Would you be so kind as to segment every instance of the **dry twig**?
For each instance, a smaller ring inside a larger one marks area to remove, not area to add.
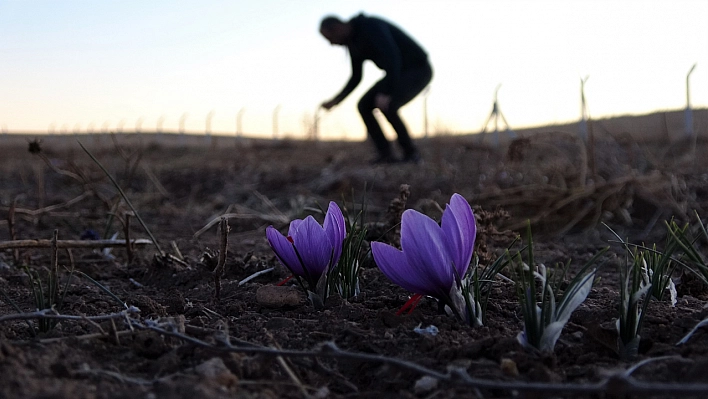
[[[79,140],[78,142],[80,146],[105,174],[113,184],[120,194],[125,202],[129,206],[140,223],[150,238],[154,246],[155,246],[161,257],[165,257],[165,253],[160,247],[158,242],[139,214],[134,206],[120,186],[112,175],[108,171]]]
[[[0,209],[8,210],[9,211],[14,208],[13,212],[17,214],[22,214],[37,218],[45,214],[59,209],[66,208],[75,204],[94,194],[89,191],[85,191],[85,192],[74,198],[68,201],[58,204],[48,206],[34,210],[20,208],[16,208],[16,199],[11,207],[6,208],[0,207]]]
[[[227,213],[214,218],[210,221],[201,229],[194,233],[194,238],[197,238],[212,227],[218,223],[223,219],[258,219],[277,224],[286,224],[291,221],[284,215],[278,215],[258,213],[250,210],[250,213]]]
[[[237,286],[241,286],[261,275],[271,272],[276,268],[272,267],[271,267],[266,269],[256,272],[240,281]]]
[[[93,316],[77,316],[60,314],[53,309],[45,309],[33,312],[19,313],[0,316],[0,323],[9,321],[18,320],[47,319],[57,320],[92,321],[101,321],[113,319],[125,319],[130,322],[127,316],[138,314],[140,310],[134,307],[130,307],[120,312],[105,315]]]
[[[213,271],[215,286],[215,300],[220,302],[221,282],[221,277],[224,271],[228,246],[228,235],[230,229],[227,218],[223,218],[220,222],[220,247],[217,264]]]
[[[148,178],[153,184],[158,191],[163,197],[167,198],[170,196],[169,193],[161,183],[153,172],[147,165],[143,164],[142,166],[145,173]]]
[[[341,349],[331,341],[322,343],[312,350],[291,350],[251,345],[233,346],[231,338],[218,340],[214,343],[201,340],[187,335],[174,321],[165,323],[138,320],[130,317],[139,311],[135,308],[130,308],[121,312],[99,316],[76,316],[60,315],[50,309],[34,312],[0,316],[0,322],[45,318],[58,320],[95,321],[123,319],[132,330],[149,330],[206,349],[218,352],[242,353],[286,358],[340,358],[372,363],[385,364],[444,381],[451,386],[458,386],[479,389],[496,390],[508,392],[514,391],[532,394],[556,395],[561,394],[585,395],[596,394],[609,394],[615,397],[622,397],[626,395],[669,395],[677,397],[689,395],[704,395],[708,393],[708,384],[701,383],[685,384],[639,381],[629,376],[636,367],[631,367],[626,371],[620,371],[594,383],[556,383],[490,380],[472,377],[463,368],[449,368],[448,372],[442,372],[402,359],[376,354],[352,352]]]
[[[352,352],[340,349],[332,342],[324,342],[315,349],[310,351],[286,350],[264,347],[236,347],[229,344],[228,340],[223,340],[219,346],[180,333],[155,326],[147,325],[132,319],[132,325],[138,329],[147,329],[180,339],[197,346],[216,351],[255,354],[278,357],[315,357],[344,358],[366,362],[386,364],[444,381],[451,385],[463,386],[471,388],[543,394],[597,394],[606,393],[619,397],[629,394],[671,395],[675,396],[704,394],[708,393],[708,384],[678,384],[659,382],[646,382],[636,380],[622,371],[596,383],[556,383],[509,381],[498,381],[471,377],[464,369],[452,368],[449,372],[444,373],[404,360],[383,355]]]
[[[7,221],[11,240],[15,241],[17,238],[15,226],[15,218],[16,206],[17,198],[15,198],[12,204],[8,213]],[[19,248],[14,248],[12,252],[14,262],[16,265],[19,261]]]
[[[109,240],[57,240],[56,243],[57,248],[103,248],[126,247],[126,240]],[[52,248],[52,240],[36,239],[38,240],[21,240],[0,242],[0,250],[4,249],[21,248]],[[135,239],[130,241],[131,245],[135,246],[138,245],[140,246],[152,244],[152,241],[147,239]]]

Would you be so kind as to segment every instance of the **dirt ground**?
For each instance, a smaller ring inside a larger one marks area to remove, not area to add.
[[[685,346],[675,344],[708,314],[706,289],[688,275],[675,274],[679,296],[674,308],[668,301],[651,303],[642,331],[638,358],[626,360],[617,357],[615,324],[619,297],[617,270],[626,256],[602,221],[636,244],[662,244],[666,233],[664,221],[695,222],[694,210],[701,214],[708,209],[708,164],[704,157],[708,143],[665,139],[639,140],[639,134],[605,135],[588,148],[572,134],[539,132],[493,148],[470,136],[436,137],[420,142],[424,163],[369,166],[370,144],[243,140],[221,137],[138,136],[78,137],[116,179],[167,257],[152,244],[108,250],[77,248],[57,250],[62,314],[80,317],[50,321],[48,331],[39,331],[39,321],[27,314],[36,310],[29,270],[45,282],[52,262],[52,248],[3,249],[0,258],[0,398],[211,398],[480,397],[689,397],[688,393],[662,391],[656,387],[696,387],[696,397],[708,396],[708,336],[700,330]],[[402,183],[409,186],[407,205],[437,219],[453,192],[468,198],[478,217],[477,251],[483,264],[500,255],[515,236],[532,223],[537,261],[549,265],[568,262],[578,267],[607,245],[612,248],[600,258],[600,279],[564,329],[554,353],[539,354],[523,349],[515,339],[523,324],[513,284],[501,278],[494,283],[485,327],[470,328],[439,312],[436,302],[426,297],[411,315],[395,315],[411,294],[389,282],[369,260],[361,272],[361,295],[348,301],[332,296],[323,310],[315,310],[295,287],[272,288],[290,274],[277,262],[264,237],[268,224],[284,230],[290,220],[310,214],[333,199],[350,211],[357,210],[366,189],[367,223],[385,222],[390,201],[398,197]],[[50,240],[56,229],[59,240],[83,240],[91,230],[102,237],[126,236],[121,220],[129,219],[130,238],[150,238],[107,177],[71,137],[42,137],[39,145],[30,146],[32,137],[0,137],[0,240]],[[219,300],[215,299],[214,267],[220,238],[216,222],[225,214],[231,229]],[[416,326],[437,326],[437,335],[416,333]]]

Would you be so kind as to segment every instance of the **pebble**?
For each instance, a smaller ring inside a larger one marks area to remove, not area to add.
[[[229,387],[234,385],[238,382],[238,378],[230,371],[221,358],[215,357],[206,361],[195,367],[195,373],[200,376],[213,381],[220,385]]]
[[[428,326],[429,327],[422,328],[422,323],[421,323],[416,327],[415,327],[413,331],[419,334],[424,335],[436,336],[439,332],[439,330],[436,326],[432,325]]]
[[[511,359],[507,358],[502,358],[500,364],[500,368],[503,373],[508,376],[515,377],[519,376],[519,373],[517,365],[515,361]]]
[[[259,305],[270,308],[295,307],[303,304],[304,300],[300,292],[296,287],[290,286],[284,286],[266,285],[259,288],[256,293],[256,300]]]
[[[0,272],[7,272],[11,271],[11,267],[8,263],[1,261],[0,262]]]
[[[437,388],[439,381],[438,379],[430,376],[424,376],[419,379],[415,382],[414,390],[415,394],[422,394],[427,393]]]

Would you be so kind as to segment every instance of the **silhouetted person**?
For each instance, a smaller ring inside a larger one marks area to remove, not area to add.
[[[432,77],[432,69],[429,63],[427,53],[409,36],[396,26],[384,20],[360,14],[345,22],[334,16],[325,17],[321,22],[320,33],[333,45],[342,45],[347,47],[351,58],[352,74],[346,86],[332,99],[323,103],[322,107],[329,110],[347,97],[361,81],[363,61],[370,60],[387,73],[385,77],[376,83],[359,101],[358,108],[368,132],[376,147],[379,156],[373,162],[378,163],[390,163],[398,161],[392,154],[391,147],[373,113],[374,108],[378,108],[391,124],[398,136],[398,142],[403,150],[403,161],[417,163],[420,159],[419,153],[398,113],[399,109],[411,100],[427,86]]]

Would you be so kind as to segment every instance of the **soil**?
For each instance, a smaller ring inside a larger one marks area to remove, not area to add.
[[[674,273],[679,295],[675,307],[667,300],[651,302],[643,325],[638,356],[627,360],[618,356],[615,323],[619,301],[618,269],[627,256],[601,221],[635,244],[663,244],[666,235],[665,220],[695,223],[695,214],[707,210],[708,164],[700,155],[708,151],[708,144],[656,139],[639,141],[629,136],[602,136],[588,149],[571,134],[547,132],[526,136],[496,148],[481,144],[475,136],[435,137],[421,142],[422,164],[369,165],[369,143],[347,142],[266,141],[250,139],[124,135],[79,138],[114,177],[167,256],[151,245],[103,250],[75,248],[57,250],[62,314],[87,318],[54,322],[49,331],[38,331],[38,320],[6,320],[1,317],[36,310],[29,270],[46,285],[52,258],[52,248],[3,249],[0,254],[0,398],[115,398],[436,397],[517,397],[522,390],[504,390],[504,383],[596,384],[633,366],[631,381],[685,386],[707,383],[708,336],[700,330],[684,345],[675,344],[708,314],[706,288],[688,273]],[[315,309],[295,285],[276,286],[290,274],[277,261],[264,236],[269,224],[285,231],[290,220],[312,214],[332,200],[354,213],[366,197],[366,221],[373,231],[391,221],[390,203],[399,197],[404,184],[410,192],[405,205],[437,218],[452,194],[458,192],[472,203],[479,225],[476,250],[483,266],[497,257],[531,224],[536,260],[546,265],[571,262],[571,273],[607,245],[611,249],[599,258],[599,276],[588,298],[571,317],[552,354],[523,349],[515,338],[524,326],[514,284],[501,277],[494,282],[484,327],[469,327],[440,312],[436,301],[425,297],[410,315],[395,314],[411,294],[389,282],[368,258],[360,273],[361,294],[348,300],[331,296],[323,309]],[[31,137],[0,137],[0,241],[40,239],[79,240],[90,235],[125,237],[123,221],[129,219],[130,238],[150,238],[106,176],[71,137],[42,137],[29,152]],[[396,359],[444,374],[455,367],[480,380],[499,383],[498,387],[474,389],[457,379],[439,380],[393,362],[323,354],[332,342],[342,351]],[[215,298],[214,269],[220,245],[218,219],[227,214],[230,231],[219,300]],[[133,327],[124,318],[96,321],[88,317],[119,313],[125,309],[113,296],[140,310]],[[284,351],[281,356],[232,349],[253,347]],[[575,397],[581,394],[535,392],[526,397]],[[292,355],[288,350],[318,352],[323,356]],[[435,335],[415,331],[430,326],[438,327]],[[669,393],[662,397],[687,397]]]

